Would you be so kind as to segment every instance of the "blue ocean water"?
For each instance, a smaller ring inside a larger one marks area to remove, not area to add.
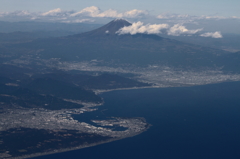
[[[144,117],[152,126],[145,132],[136,136],[84,149],[38,157],[35,159],[66,159],[64,158],[79,159],[156,159],[236,159],[240,158],[240,82],[225,83],[201,86],[172,88],[150,89],[128,90],[108,92],[101,95],[104,99],[105,103],[98,112],[85,114],[86,119],[88,116],[94,117],[98,116],[113,117]]]

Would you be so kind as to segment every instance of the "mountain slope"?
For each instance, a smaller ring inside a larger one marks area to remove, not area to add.
[[[116,35],[116,32],[121,28],[125,26],[129,26],[132,24],[127,21],[123,19],[118,19],[114,20],[107,24],[99,28],[92,31],[91,31],[84,33],[75,35],[72,37],[91,36],[89,37],[93,36],[97,36],[112,35]]]
[[[50,94],[57,97],[65,99],[69,99],[78,100],[86,102],[97,102],[101,103],[102,101],[102,99],[93,92],[88,90],[82,89],[84,88],[74,86],[67,83],[55,80],[48,78],[40,78],[33,80],[31,83],[26,86],[29,89],[37,92],[41,94],[45,94],[49,95]]]

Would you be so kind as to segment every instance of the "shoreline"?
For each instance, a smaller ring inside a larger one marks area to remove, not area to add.
[[[101,94],[107,92],[122,90],[130,90],[141,89],[156,88],[163,88],[178,87],[191,87],[198,86],[211,85],[223,83],[240,82],[240,81],[219,81],[221,82],[216,82],[204,84],[187,84],[171,85],[163,85],[161,86],[157,85],[153,86],[137,87],[120,88],[112,89],[92,89],[92,90],[96,95]]]
[[[200,84],[202,85],[196,84],[190,85],[186,84],[172,85],[163,85],[161,86],[157,85],[153,86],[137,87],[120,88],[112,89],[92,89],[92,90],[96,95],[101,94],[107,92],[122,90],[130,90],[141,89],[156,88],[163,88],[178,87],[187,87],[198,86],[205,85],[214,84],[218,84],[216,83],[210,83],[208,84]],[[218,83],[222,83],[224,82],[220,82]]]
[[[37,153],[29,155],[26,155],[18,157],[8,157],[8,159],[24,159],[28,158],[37,157],[48,155],[60,153],[65,152],[71,151],[78,150],[90,147],[97,146],[102,144],[109,143],[115,141],[121,140],[127,138],[136,136],[148,130],[152,125],[148,123],[147,122],[146,128],[143,130],[137,133],[129,135],[123,136],[125,137],[113,138],[108,140],[95,143],[93,143],[85,145],[74,147],[62,149],[50,151],[50,152]],[[141,119],[145,120],[144,118]]]
[[[115,91],[122,90],[128,90],[141,89],[156,88],[162,88],[171,87],[169,86],[164,86],[166,87],[162,86],[147,86],[145,87],[135,87],[123,88],[109,89],[103,90],[99,89],[98,91],[98,89],[92,90],[96,95],[101,94],[107,92]]]
[[[91,147],[103,144],[108,143],[119,140],[124,139],[129,137],[133,137],[142,133],[148,130],[151,126],[151,124],[147,123],[146,128],[143,130],[137,133],[131,134],[121,137],[109,139],[105,141],[102,141],[94,143],[83,145],[75,147],[66,148],[57,150],[55,150],[48,152],[37,153],[33,154],[27,155],[16,157],[8,157],[6,158],[13,159],[17,159],[30,158],[35,157],[48,155],[60,153],[65,152],[76,150],[82,149],[85,148]],[[165,88],[167,87],[157,86],[150,86],[146,87],[139,87],[121,88],[116,89],[102,90],[95,90],[97,94],[98,93],[100,94],[102,93],[114,91],[123,90],[129,90],[140,89],[157,88]],[[100,106],[104,103],[102,103],[97,106]],[[94,107],[97,105],[93,106]]]
[[[75,147],[66,148],[60,149],[56,149],[52,151],[46,152],[37,153],[26,155],[21,156],[17,157],[12,157],[10,156],[5,158],[14,159],[20,159],[37,157],[42,156],[54,154],[65,152],[82,149],[99,145],[103,144],[108,143],[119,140],[131,137],[133,137],[142,133],[148,130],[152,125],[148,123],[146,121],[144,118],[138,117],[142,120],[146,122],[146,127],[145,128],[145,129],[139,132],[131,134],[128,134],[124,136],[120,137],[118,137],[106,140],[107,141],[102,141],[94,143],[82,145]],[[121,88],[105,90],[92,90],[97,94],[101,94],[107,92],[122,90],[128,90],[139,89],[156,88],[163,88],[165,87],[157,86],[149,86],[145,87],[139,87]],[[83,107],[93,107],[100,106],[104,104],[104,102],[102,103],[97,103],[99,104],[94,103],[88,104],[90,103],[82,103],[81,101],[81,104],[86,105]],[[69,101],[72,102],[74,101]]]

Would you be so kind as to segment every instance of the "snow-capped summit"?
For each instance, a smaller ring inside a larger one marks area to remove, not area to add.
[[[117,19],[113,20],[107,24],[99,28],[89,32],[85,33],[83,33],[89,36],[94,36],[109,35],[116,35],[116,32],[121,28],[125,26],[130,26],[131,24],[131,23],[124,19]]]

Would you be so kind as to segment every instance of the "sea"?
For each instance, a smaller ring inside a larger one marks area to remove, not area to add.
[[[79,119],[101,118],[116,117],[144,117],[146,121],[152,125],[148,130],[136,136],[91,147],[72,151],[43,156],[33,158],[36,159],[125,159],[240,159],[240,82],[224,82],[226,83],[213,84],[200,86],[184,87],[158,88],[122,90],[108,92],[101,94],[105,101],[104,105],[100,106],[98,111],[86,113],[82,116],[79,116]]]

